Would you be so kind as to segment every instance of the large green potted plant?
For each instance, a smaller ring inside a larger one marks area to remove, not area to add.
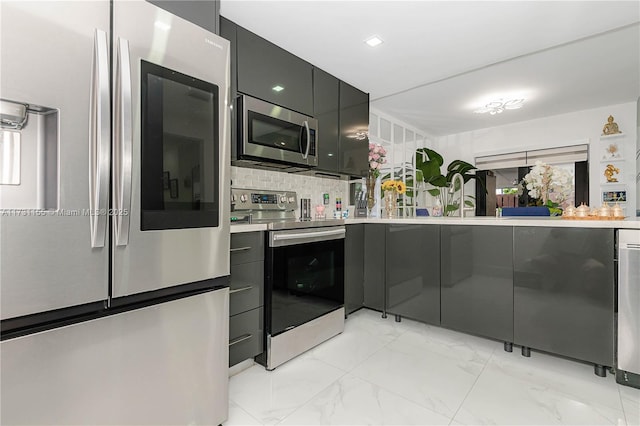
[[[428,193],[440,200],[444,215],[451,215],[460,208],[460,200],[452,196],[448,193],[454,175],[457,173],[461,174],[465,183],[472,179],[476,179],[476,175],[469,172],[478,169],[470,163],[460,160],[454,160],[447,166],[446,175],[442,173],[441,168],[444,164],[444,160],[442,156],[434,150],[427,148],[421,148],[416,150],[416,179],[432,186],[432,188],[426,189]],[[473,197],[469,196],[464,202],[465,206],[474,207]],[[457,180],[454,188],[454,193],[460,190],[458,181]]]

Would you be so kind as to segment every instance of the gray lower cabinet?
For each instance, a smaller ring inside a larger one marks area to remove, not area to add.
[[[614,265],[614,229],[548,227],[515,227],[514,232],[514,343],[524,346],[594,363],[603,366],[614,366],[614,304],[615,300]]]
[[[355,224],[346,226],[345,251],[344,274],[345,296],[345,308],[346,314],[350,314],[363,306],[364,302],[364,241],[365,224]]]
[[[229,365],[230,367],[240,362],[254,357],[263,352],[263,336],[264,332],[263,321],[263,306],[255,309],[230,317],[229,326]]]
[[[406,317],[431,324],[440,324],[440,225],[413,225],[391,224],[386,227],[385,287],[386,291],[386,313]]]
[[[240,362],[253,357],[263,352],[264,326],[263,322],[264,278],[264,232],[250,232],[248,233],[237,233],[231,235],[231,256],[230,301],[229,346],[229,367]]]
[[[441,322],[443,326],[473,334],[489,337],[509,342],[513,342],[513,228],[498,226],[473,226],[456,225],[441,227]]]
[[[386,225],[380,224],[365,224],[364,231],[364,274],[363,272],[364,280],[363,298],[365,307],[380,311],[384,311],[385,285],[385,229]]]

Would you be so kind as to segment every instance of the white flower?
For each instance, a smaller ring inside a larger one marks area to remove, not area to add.
[[[541,162],[537,161],[535,165],[527,175],[523,179],[524,183],[530,197],[535,198],[543,197],[543,201],[550,199],[557,203],[561,203],[569,197],[570,197],[573,191],[573,176],[567,169],[551,166]]]

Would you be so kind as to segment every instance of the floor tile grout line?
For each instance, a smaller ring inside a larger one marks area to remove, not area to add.
[[[335,383],[347,374],[349,374],[349,372],[343,369],[316,358],[311,359],[318,362],[344,373],[329,384],[314,394],[308,399],[299,405],[290,413],[274,424],[277,425],[284,421],[288,417],[296,411],[305,405],[322,392],[330,386]],[[249,412],[248,413],[251,417],[256,419],[258,422],[264,426],[267,425],[262,420],[258,419]],[[237,406],[242,408],[246,412],[247,410],[235,401],[233,401]],[[276,370],[268,371],[269,374]],[[296,358],[293,359],[286,362],[294,361]],[[259,366],[261,364],[254,364]],[[228,399],[232,400],[231,398]]]
[[[276,425],[280,424],[286,420],[290,416],[303,407],[311,401],[321,393],[336,383],[348,374],[350,374],[357,366],[354,367],[350,370],[346,370],[340,367],[331,364],[318,358],[311,358],[313,359],[335,369],[340,370],[343,374],[341,375],[329,384],[314,394],[307,400],[298,406],[290,413],[277,422]],[[378,349],[368,357],[365,359],[368,359],[387,345],[389,343],[386,343]],[[239,408],[240,406],[246,413],[246,409],[234,401],[234,402]],[[264,425],[266,424],[259,419],[255,419],[259,422]],[[362,360],[358,365],[359,365],[366,360]],[[256,418],[249,413],[248,413],[252,418]],[[394,340],[398,338],[396,337]]]
[[[258,423],[264,426],[265,425],[262,421],[258,419],[253,415],[249,412],[243,407],[234,401],[234,404],[246,414],[253,419]],[[223,425],[224,426],[224,422]]]
[[[431,408],[427,407],[426,406],[415,401],[411,400],[400,394],[394,391],[373,382],[367,379],[357,375],[353,374],[353,378],[354,377],[367,383],[377,388],[385,391],[403,400],[436,414],[445,418],[450,417],[442,413],[436,411]],[[452,421],[453,418],[451,418],[448,424]]]
[[[620,387],[620,385],[616,383],[618,385],[617,388],[618,394],[619,396],[625,423],[627,426],[630,425],[630,424],[625,407],[624,401],[622,397],[622,393]]]
[[[476,378],[474,382],[470,388],[461,402],[458,408],[454,414],[451,418],[449,425],[453,424],[452,423],[455,419],[458,413],[463,406],[469,395],[473,390],[482,374],[483,374],[486,368],[494,357],[496,349],[494,349],[494,350],[489,357],[486,362],[481,371]]]
[[[332,386],[348,374],[350,373],[341,368],[335,366],[316,358],[313,359],[326,365],[339,370],[344,373],[338,377],[333,381],[327,385],[314,394],[308,399],[298,406],[290,413],[285,416],[279,421],[275,425],[279,425],[283,422],[289,417],[300,409],[306,405],[323,392],[327,389]]]

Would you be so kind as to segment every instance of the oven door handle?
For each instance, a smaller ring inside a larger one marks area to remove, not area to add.
[[[308,232],[288,233],[272,233],[269,246],[274,247],[298,244],[302,244],[310,242],[317,242],[338,239],[344,239],[346,232],[343,226],[342,228],[336,229]]]

